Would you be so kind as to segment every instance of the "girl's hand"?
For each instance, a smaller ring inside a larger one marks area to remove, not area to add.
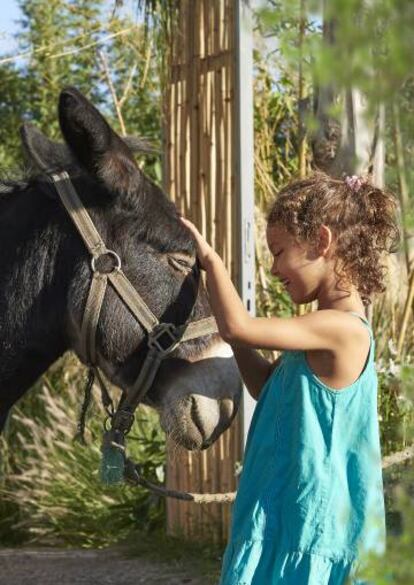
[[[188,228],[194,237],[196,241],[197,249],[197,254],[201,267],[206,271],[208,267],[208,264],[212,262],[217,255],[213,248],[211,247],[193,223],[180,215],[180,219],[184,225]]]

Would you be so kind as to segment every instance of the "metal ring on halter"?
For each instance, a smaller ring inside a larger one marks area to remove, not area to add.
[[[115,265],[108,273],[121,270],[121,260],[118,254],[112,250],[107,250],[98,256],[92,256],[91,261],[91,267],[93,272],[99,272],[99,271],[96,266],[96,261],[103,256],[109,255],[110,256],[115,259],[116,264]]]

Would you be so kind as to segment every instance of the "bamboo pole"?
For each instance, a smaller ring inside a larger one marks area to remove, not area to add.
[[[232,145],[233,135],[232,128],[234,105],[234,101],[231,96],[232,85],[231,74],[231,63],[228,61],[223,68],[223,91],[222,95],[223,111],[224,166],[225,172],[223,179],[224,196],[227,204],[227,212],[228,224],[226,237],[229,261],[228,266],[231,274],[235,280],[234,250],[235,238],[231,236],[234,232],[233,226],[237,225],[235,219],[234,191],[231,187],[231,170],[233,166],[233,160]],[[232,24],[231,29],[234,29],[233,22],[230,11],[231,3],[227,0],[223,6],[221,17],[222,37],[223,46],[221,50],[227,50],[229,46],[229,35],[230,23]]]
[[[171,174],[173,152],[171,136],[171,126],[170,113],[172,110],[172,86],[170,83],[164,93],[164,98],[165,102],[163,110],[163,138],[165,154],[163,161],[163,183],[166,193],[173,199],[174,192],[172,187]]]
[[[191,59],[187,61],[187,74],[190,88],[189,93],[189,101],[190,111],[189,115],[190,131],[191,157],[191,163],[188,171],[190,175],[190,190],[191,214],[196,224],[199,225],[199,212],[197,199],[198,195],[197,186],[199,158],[198,153],[197,118],[198,98],[197,87],[199,70],[195,44],[197,31],[196,9],[198,2],[189,2],[189,17],[187,33]]]
[[[201,177],[200,176],[203,186],[202,200],[203,214],[203,227],[205,236],[210,244],[212,244],[211,233],[211,229],[209,195],[209,179],[210,153],[208,128],[209,118],[208,104],[209,86],[208,62],[205,56],[208,44],[208,6],[204,0],[202,0],[202,40],[203,51],[200,58],[200,73],[203,85],[200,94],[200,123],[201,121],[200,133],[202,148],[201,160],[202,158]]]
[[[222,70],[221,66],[216,66],[214,72],[214,116],[216,144],[216,172],[215,191],[216,201],[218,201],[218,206],[216,220],[216,225],[220,247],[219,252],[225,264],[227,260],[224,247],[225,239],[224,228],[226,219],[225,216],[225,203],[224,198],[219,195],[222,193],[222,171],[223,167],[222,148],[221,115],[222,117],[221,90],[221,86]],[[219,16],[217,8],[217,1],[212,3],[213,8],[213,52],[216,54],[219,50]]]
[[[204,1],[200,0],[198,4],[200,11],[198,19],[200,24],[197,31],[198,41],[198,53],[197,57],[198,69],[198,108],[197,112],[198,116],[198,150],[199,154],[198,177],[199,190],[198,191],[198,205],[200,212],[199,227],[203,236],[208,237],[207,230],[206,205],[206,175],[205,171],[206,163],[205,137],[204,133],[205,127],[205,102],[206,80],[206,68],[207,64],[205,60],[201,63],[201,58],[204,54],[205,42],[204,17]]]
[[[219,209],[223,200],[223,194],[221,186],[221,176],[223,167],[221,159],[222,145],[222,140],[220,130],[221,114],[220,110],[219,93],[221,86],[221,66],[216,64],[214,72],[214,116],[215,138],[215,157],[216,161],[214,195],[217,207]],[[216,0],[211,3],[212,15],[212,26],[211,30],[212,38],[212,52],[214,56],[220,53],[219,30],[219,2]],[[214,478],[214,483],[216,487],[220,486],[220,443],[223,437],[220,437],[214,446],[214,457],[211,463],[211,472]],[[225,219],[221,211],[216,218],[216,226],[219,232],[219,252],[225,262],[223,246],[225,236],[223,228],[225,224]],[[218,527],[222,522],[220,506],[215,505],[211,512],[211,519]]]
[[[176,201],[178,190],[178,171],[175,153],[178,145],[178,138],[177,121],[178,123],[177,108],[178,84],[174,82],[171,86],[171,94],[172,108],[170,117],[170,121],[171,129],[170,127],[171,141],[171,192],[173,201]]]
[[[189,39],[184,44],[185,48],[184,52],[184,63],[182,67],[183,75],[183,82],[186,88],[186,130],[185,134],[187,143],[186,154],[186,166],[183,170],[183,174],[186,178],[187,183],[186,192],[186,214],[195,222],[197,222],[196,210],[191,208],[191,197],[192,181],[191,168],[193,164],[192,158],[191,139],[191,130],[192,118],[191,113],[192,109],[193,89],[192,76],[190,71],[193,47],[192,42],[192,34],[191,37],[189,29],[192,29],[192,13],[191,8],[192,4],[191,0],[184,0],[185,9],[183,23],[184,38]]]

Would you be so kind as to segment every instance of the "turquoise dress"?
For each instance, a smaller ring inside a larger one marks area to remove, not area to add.
[[[220,585],[344,585],[347,580],[354,585],[365,583],[354,578],[356,569],[363,564],[364,552],[383,554],[385,550],[385,518],[377,404],[377,378],[374,360],[375,343],[370,326],[364,318],[353,312],[367,327],[371,337],[369,354],[363,372],[354,383],[339,391],[329,388],[310,370],[304,351],[285,351],[280,364],[273,372],[261,391],[249,431],[237,497],[234,505],[230,539],[224,555]]]

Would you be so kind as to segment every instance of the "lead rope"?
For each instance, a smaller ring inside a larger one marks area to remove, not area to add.
[[[87,411],[89,410],[92,394],[92,388],[96,378],[98,381],[101,394],[101,400],[104,408],[109,418],[112,418],[114,411],[114,405],[104,381],[97,368],[90,366],[88,370],[87,379],[84,391],[84,396],[77,426],[77,432],[74,438],[86,446],[85,432]]]
[[[94,368],[95,375],[99,383],[100,390],[101,394],[101,400],[104,408],[109,418],[113,418],[115,411],[115,407],[106,385],[100,373],[98,368]]]
[[[84,397],[77,427],[77,432],[75,436],[75,440],[77,440],[84,445],[86,445],[85,435],[86,417],[91,401],[92,389],[95,378],[95,373],[92,367],[88,371],[87,380],[84,391]]]

